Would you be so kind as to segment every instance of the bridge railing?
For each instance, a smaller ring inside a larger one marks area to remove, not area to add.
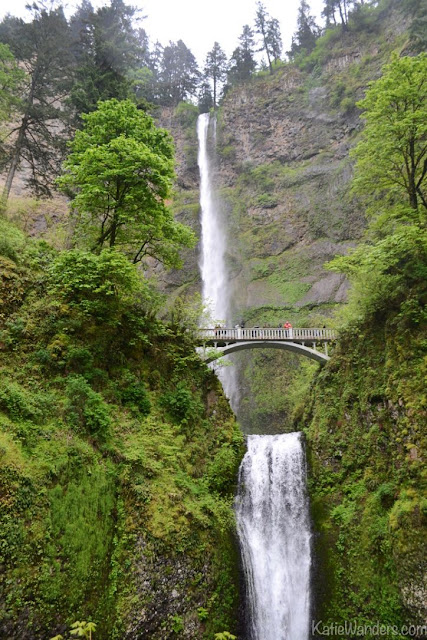
[[[206,341],[213,342],[217,341],[228,342],[252,340],[280,340],[313,341],[331,341],[336,339],[336,333],[334,330],[325,328],[290,328],[292,329],[255,327],[247,328],[236,328],[232,329],[216,327],[217,328],[200,329],[199,334],[201,339]]]

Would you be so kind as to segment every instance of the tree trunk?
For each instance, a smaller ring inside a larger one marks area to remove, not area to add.
[[[21,152],[23,146],[24,134],[27,124],[27,119],[28,118],[24,117],[19,131],[18,137],[16,141],[14,151],[9,168],[5,184],[3,190],[1,199],[2,203],[2,208],[6,206],[8,200],[15,175],[20,160]]]

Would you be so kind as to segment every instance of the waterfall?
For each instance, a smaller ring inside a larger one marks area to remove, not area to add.
[[[201,256],[199,266],[203,284],[202,295],[204,303],[209,307],[215,321],[226,322],[228,313],[227,276],[225,263],[226,237],[220,218],[217,204],[214,199],[211,176],[211,166],[208,153],[208,139],[210,120],[209,114],[200,114],[198,121],[198,138],[199,144],[198,161],[200,173],[201,237]],[[213,142],[215,142],[215,121],[213,121]]]
[[[305,490],[305,457],[299,433],[292,433],[272,436],[248,435],[248,449],[239,470],[239,489],[235,504],[238,534],[241,547],[246,581],[250,632],[251,640],[307,640],[309,632],[310,585],[310,529],[307,497]]]
[[[212,133],[212,147],[215,148],[216,136],[216,119],[210,119],[209,113],[199,115],[197,126],[198,142],[198,162],[200,174],[201,239],[201,252],[199,264],[202,282],[202,298],[212,317],[215,322],[230,323],[230,294],[225,257],[227,244],[227,238],[218,203],[214,195],[212,180],[212,170],[208,147],[210,133]],[[224,367],[217,372],[232,407],[236,409],[238,397],[235,371],[232,367]]]
[[[308,640],[309,616],[310,532],[307,497],[305,491],[305,459],[299,433],[271,436],[248,435],[248,450],[242,462],[239,473],[239,488],[235,506],[238,533],[241,547],[247,588],[251,640]],[[226,264],[226,233],[212,184],[212,169],[208,149],[211,133],[213,149],[215,145],[216,124],[207,113],[199,116],[197,128],[199,145],[198,161],[200,172],[201,238],[201,256],[199,265],[203,284],[202,296],[215,321],[230,322],[230,294]],[[239,402],[235,374],[233,367],[224,367],[217,373],[234,410]]]

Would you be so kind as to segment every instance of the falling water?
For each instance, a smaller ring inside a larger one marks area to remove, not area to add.
[[[226,322],[228,311],[227,278],[225,263],[226,239],[223,226],[220,220],[217,204],[214,199],[211,177],[211,166],[208,153],[208,139],[210,119],[209,114],[200,114],[198,121],[198,134],[199,146],[198,161],[200,173],[201,236],[201,243],[202,247],[200,263],[200,269],[203,286],[202,292],[203,300],[209,307],[215,321]],[[215,121],[213,121],[213,134],[215,138]]]
[[[218,202],[215,197],[212,182],[212,169],[208,150],[209,134],[212,134],[212,146],[215,147],[216,131],[216,119],[211,120],[209,114],[200,114],[197,126],[199,148],[198,155],[198,162],[200,174],[201,237],[201,255],[199,264],[202,281],[202,298],[212,317],[215,322],[227,323],[230,319],[230,295],[225,257],[226,253],[226,233],[221,218]],[[235,372],[233,367],[224,367],[218,373],[225,392],[233,408],[236,409],[237,401],[237,389]]]
[[[239,488],[236,500],[236,517],[247,586],[251,640],[307,640],[309,611],[310,533],[307,500],[305,490],[305,460],[299,434],[293,433],[273,436],[248,435],[248,450],[242,462],[239,474]],[[216,321],[229,321],[230,297],[226,264],[226,235],[212,187],[212,170],[208,150],[209,134],[215,144],[215,121],[210,121],[209,114],[202,114],[198,120],[201,222],[201,251],[200,268],[203,285],[203,300]],[[219,376],[233,408],[237,406],[238,396],[233,367],[226,367],[219,371]]]
[[[239,473],[239,490],[236,499],[236,510],[237,526],[242,553],[247,590],[250,636],[252,640],[307,640],[309,631],[310,530],[307,499],[305,489],[305,459],[299,433],[292,433],[272,436],[248,435],[248,450],[242,462]]]

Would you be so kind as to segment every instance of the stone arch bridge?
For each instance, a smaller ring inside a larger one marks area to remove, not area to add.
[[[204,358],[207,363],[211,362],[222,356],[246,349],[263,348],[270,348],[281,349],[294,352],[319,362],[324,363],[330,359],[328,352],[328,344],[336,340],[336,334],[334,330],[323,328],[269,328],[259,327],[230,329],[217,327],[212,329],[199,329],[200,343],[203,349]],[[215,350],[205,349],[213,346]]]

